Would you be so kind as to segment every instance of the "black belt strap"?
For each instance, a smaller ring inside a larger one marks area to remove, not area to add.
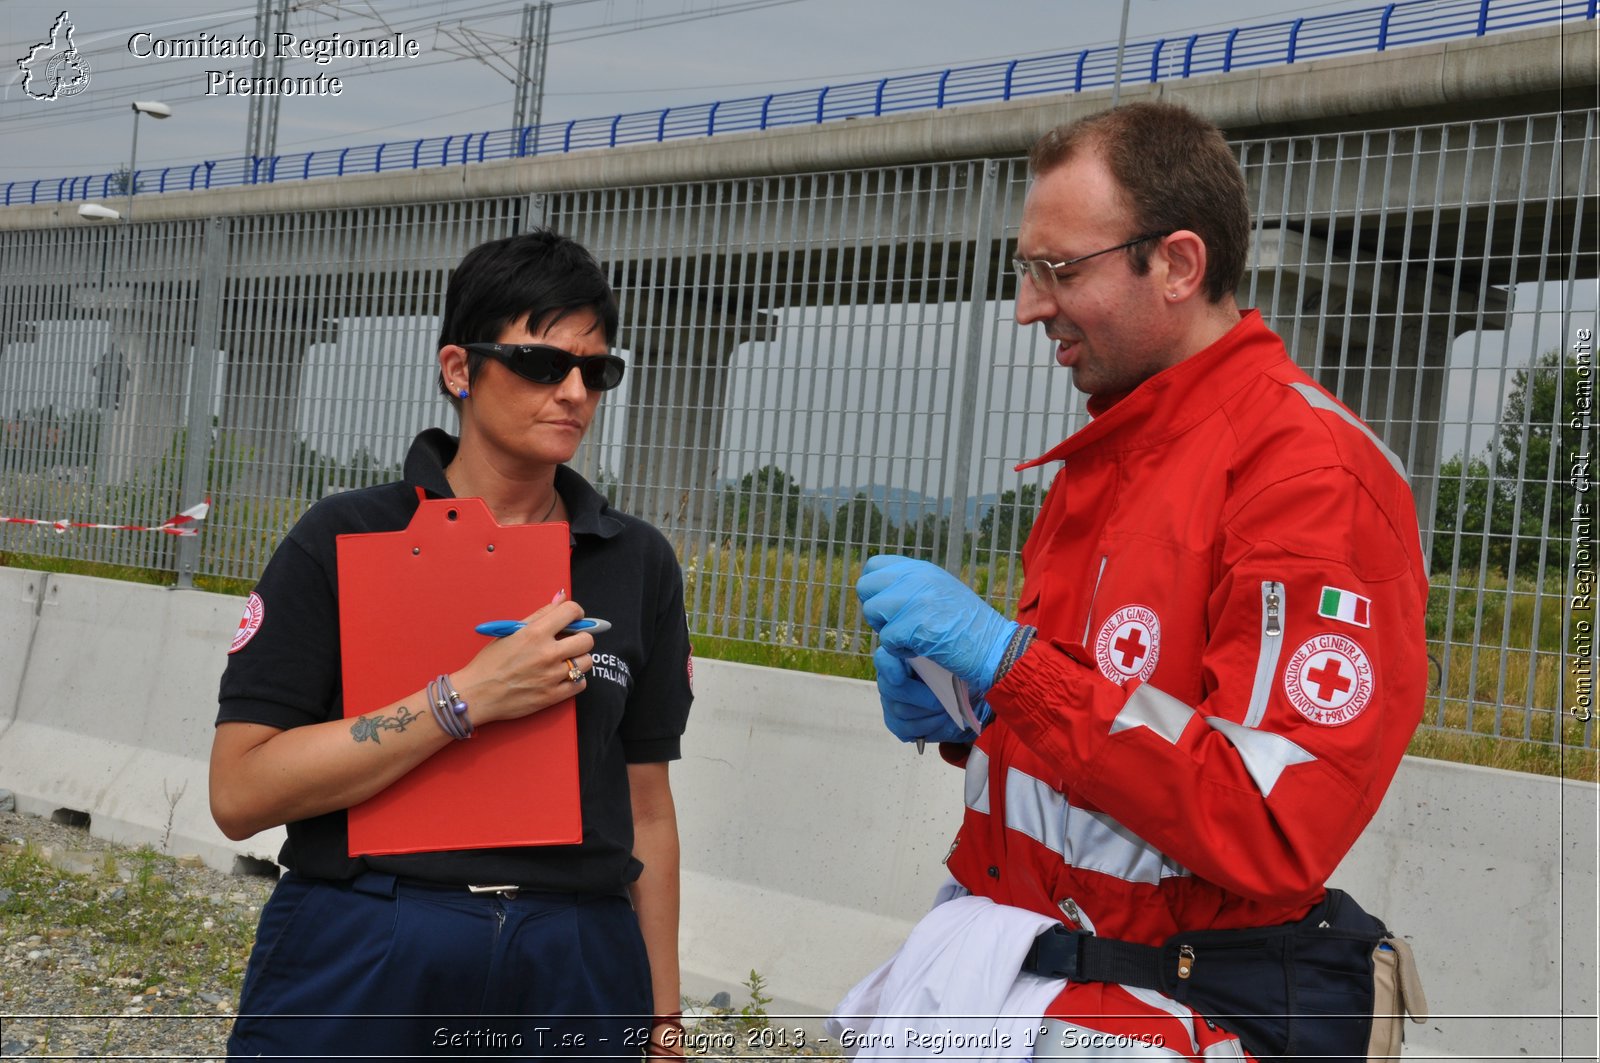
[[[1057,924],[1035,938],[1023,962],[1022,970],[1052,978],[1064,977],[1071,981],[1103,981],[1162,991],[1161,969],[1163,950],[1159,947],[1105,938]]]

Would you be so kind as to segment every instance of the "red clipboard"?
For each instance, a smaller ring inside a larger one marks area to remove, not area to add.
[[[337,540],[344,716],[355,717],[413,694],[441,673],[465,665],[490,641],[473,627],[491,619],[520,619],[552,600],[570,580],[570,535],[567,523],[500,526],[479,498],[423,499],[405,531],[340,535]],[[573,844],[582,840],[575,706],[572,699],[528,716],[483,727],[468,740],[451,743],[391,786],[347,812],[350,856],[515,846]],[[406,704],[426,717],[430,707]],[[426,718],[416,726],[436,726]]]

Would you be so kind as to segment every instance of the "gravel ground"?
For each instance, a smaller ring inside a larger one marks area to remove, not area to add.
[[[221,1059],[237,995],[227,970],[201,970],[180,980],[160,970],[142,970],[159,950],[140,955],[138,946],[122,944],[107,934],[107,924],[132,926],[137,918],[117,909],[144,888],[157,888],[177,909],[189,911],[198,932],[247,949],[259,911],[272,886],[268,879],[222,874],[193,859],[153,858],[44,818],[0,812],[0,853],[10,865],[26,844],[51,866],[69,874],[38,882],[39,889],[51,892],[49,916],[25,907],[27,883],[12,883],[0,900],[0,1057]],[[58,917],[75,909],[65,895],[102,908],[100,918]]]
[[[40,817],[0,811],[0,868],[8,873],[0,890],[0,1058],[221,1060],[237,999],[237,983],[259,913],[272,887],[270,879],[222,874],[193,859],[172,859],[121,846]],[[691,1057],[703,1059],[829,1057],[811,1034],[793,1032],[781,1018],[764,1030],[734,1016],[692,1018],[685,1041]],[[131,946],[118,939],[147,916],[164,927]],[[27,853],[40,856],[49,868],[24,862]]]

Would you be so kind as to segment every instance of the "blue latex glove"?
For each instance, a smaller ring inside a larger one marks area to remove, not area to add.
[[[932,690],[912,670],[907,662],[881,646],[874,651],[873,659],[877,670],[877,684],[886,724],[889,731],[903,742],[922,740],[937,742],[974,742],[977,736],[971,729],[961,727],[948,715]]]
[[[876,555],[866,562],[856,586],[866,620],[878,633],[883,646],[900,658],[927,657],[966,681],[975,699],[989,688],[1010,641],[1020,625],[1000,614],[951,574],[931,563],[892,555]]]

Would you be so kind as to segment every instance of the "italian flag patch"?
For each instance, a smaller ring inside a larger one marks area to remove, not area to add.
[[[1370,599],[1346,590],[1325,586],[1322,590],[1318,612],[1320,616],[1345,622],[1365,628],[1370,627]]]

